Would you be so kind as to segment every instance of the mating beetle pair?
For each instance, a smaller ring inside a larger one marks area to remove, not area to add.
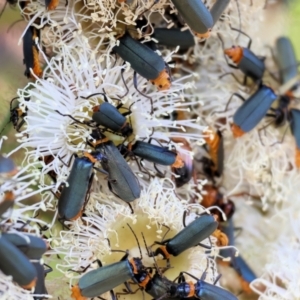
[[[215,285],[219,278],[212,284],[204,281],[206,275],[205,271],[200,279],[187,272],[180,272],[176,282],[172,282],[163,277],[157,282],[164,285],[165,285],[167,292],[160,297],[156,298],[156,300],[169,299],[193,299],[214,300],[218,300],[222,299],[227,300],[237,300],[238,298],[228,291],[222,288]],[[183,274],[186,274],[193,278],[196,282],[191,281],[187,282]]]
[[[102,164],[103,170],[96,168],[96,170],[100,171],[108,176],[108,187],[116,196],[126,202],[131,207],[129,203],[140,197],[140,186],[137,179],[115,145],[110,141],[104,138],[102,133],[100,137],[97,129],[92,136],[96,138],[95,152],[89,153],[85,152],[83,157],[76,157],[73,164],[70,174],[67,180],[68,186],[64,187],[59,198],[58,211],[61,218],[65,220],[74,220],[81,216],[84,206],[88,200],[90,188],[93,180],[93,172],[94,164],[98,161]]]
[[[275,124],[279,125],[286,114],[286,109],[289,103],[288,95],[281,95],[280,98],[277,110],[270,107],[278,97],[272,89],[266,85],[262,84],[262,80],[265,70],[264,58],[260,58],[250,51],[251,41],[250,37],[244,33],[249,39],[249,42],[246,48],[233,46],[231,49],[226,49],[225,54],[229,56],[236,64],[236,66],[231,64],[226,60],[229,65],[234,68],[239,68],[245,75],[244,85],[246,82],[247,77],[251,77],[254,81],[260,83],[255,93],[253,94],[246,100],[240,95],[236,93],[232,95],[227,104],[226,109],[233,96],[239,97],[244,103],[235,113],[233,117],[234,122],[231,127],[234,137],[240,137],[245,133],[251,131],[261,120],[265,115],[275,117]],[[289,39],[282,37],[277,39],[276,44],[276,61],[278,65],[280,74],[280,80],[281,84],[286,84],[298,74],[298,65],[292,45]],[[266,114],[270,108],[275,114],[275,115]],[[294,89],[294,85],[290,90],[290,91]],[[222,43],[224,48],[223,40]]]
[[[245,133],[250,131],[266,116],[274,118],[275,126],[279,126],[287,120],[289,120],[292,133],[295,137],[297,145],[295,163],[298,168],[300,165],[299,153],[300,145],[300,139],[299,110],[295,109],[288,109],[289,105],[293,96],[293,91],[299,84],[297,83],[290,87],[287,93],[279,96],[278,105],[276,108],[272,108],[271,106],[278,97],[272,89],[260,83],[260,85],[255,93],[246,100],[240,95],[235,93],[230,99],[229,103],[233,96],[236,96],[246,102],[236,111],[233,117],[234,122],[231,127],[234,137],[240,137]],[[282,37],[277,39],[276,44],[276,61],[278,64],[281,84],[287,84],[298,75],[298,65],[291,42],[288,38]],[[250,66],[248,63],[249,70],[258,70],[259,69],[254,63]],[[262,71],[260,76],[252,76],[252,78],[261,81],[263,73]],[[243,70],[244,64],[240,63],[239,67]],[[245,74],[249,76],[249,71],[244,70]],[[266,113],[270,110],[271,113]]]
[[[83,299],[79,297],[96,297],[131,279],[148,293],[157,299],[177,299],[177,297],[193,298],[204,297],[203,299],[218,299],[211,297],[221,296],[225,299],[237,299],[225,290],[205,282],[201,279],[197,281],[195,290],[193,294],[182,289],[184,285],[183,283],[182,272],[178,284],[169,281],[157,273],[152,277],[149,272],[152,268],[146,268],[142,263],[140,258],[133,258],[129,260],[127,251],[125,255],[119,262],[102,267],[101,263],[99,263],[99,268],[83,275],[80,279],[77,285],[72,288],[72,297],[76,299]],[[170,255],[177,256],[189,248],[193,247],[200,243],[203,239],[207,238],[216,229],[218,225],[213,216],[206,214],[202,214],[171,239],[154,243],[163,245],[153,253],[148,250],[149,256],[155,256],[161,253],[168,260]],[[185,221],[186,211],[183,217]],[[129,293],[130,290],[125,283]],[[112,294],[113,299],[115,299],[113,293]],[[205,247],[207,246],[200,244]]]
[[[142,288],[147,285],[147,282],[151,279],[148,270],[152,268],[145,268],[142,262],[142,252],[137,238],[129,224],[127,224],[135,237],[140,251],[140,257],[135,257],[128,259],[129,254],[126,250],[125,254],[119,262],[114,263],[104,266],[103,267],[101,261],[97,260],[99,268],[91,271],[83,275],[79,280],[78,284],[72,287],[72,297],[77,300],[85,299],[85,297],[96,297],[101,295],[106,292],[111,291],[111,295],[112,299],[116,299],[112,289],[123,283],[124,283],[130,294],[131,289],[127,281],[131,279]],[[125,252],[123,251],[117,251],[120,252]]]

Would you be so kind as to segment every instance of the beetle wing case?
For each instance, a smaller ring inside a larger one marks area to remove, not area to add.
[[[89,272],[83,275],[79,280],[78,285],[82,296],[89,297],[96,297],[112,289],[125,282],[134,276],[130,264],[128,260],[122,261],[107,265],[99,268],[95,270]]]
[[[255,80],[261,80],[263,76],[265,69],[265,65],[264,61],[258,58],[251,50],[247,48],[243,48],[243,55],[238,65],[240,69],[245,75],[250,77]]]
[[[0,258],[1,256],[0,265],[0,269],[4,274],[12,276],[14,281],[23,287],[29,289],[35,286],[35,284],[37,277],[37,273],[34,267],[26,256],[16,247],[5,238],[6,237],[0,236]]]
[[[159,45],[160,44],[169,47],[175,47],[180,46],[181,51],[182,50],[186,50],[195,45],[195,41],[194,37],[189,30],[182,31],[178,28],[155,28],[153,36],[153,38],[157,40]]]
[[[210,13],[204,4],[201,0],[172,0],[174,5],[185,21],[194,32],[201,34],[206,33],[209,29],[213,27],[214,23],[213,19]]]
[[[104,170],[106,170],[109,174],[108,182],[109,186],[114,193],[121,199],[126,202],[131,202],[140,197],[140,193],[141,191],[138,179],[136,177],[116,146],[110,141],[105,143],[99,144],[96,150],[103,154],[107,159],[101,161],[101,164]]]
[[[162,57],[160,56],[150,48],[134,39],[128,34],[126,34],[119,39],[120,44],[112,49],[124,60],[130,63],[131,67],[140,75],[148,80],[153,80],[159,77],[160,73],[165,69],[165,63]]]
[[[163,277],[157,273],[155,273],[151,280],[148,284],[145,290],[148,294],[155,298],[159,298],[168,293],[171,286],[172,286],[173,282],[169,280],[165,277]],[[168,299],[173,299],[175,298],[171,298],[168,297],[163,299],[170,300]]]
[[[97,124],[101,125],[110,129],[113,131],[118,132],[122,127],[126,121],[126,118],[118,111],[116,107],[109,103],[105,102],[99,106],[99,110],[93,113],[92,118]]]
[[[233,117],[234,123],[240,127],[244,132],[248,132],[254,128],[263,118],[266,114],[272,104],[277,98],[272,89],[266,86],[261,86],[252,96],[243,103],[235,113]]]
[[[222,288],[212,284],[206,282],[202,280],[198,280],[196,284],[197,295],[200,299],[205,300],[238,300],[238,298],[234,295],[228,291]]]
[[[47,250],[48,245],[47,244],[43,239],[32,235],[26,234],[21,234],[23,235],[12,233],[3,233],[2,236],[6,238],[8,240],[24,253],[25,255],[31,259],[40,259],[42,256]]]
[[[231,0],[217,0],[214,4],[210,11],[211,14],[213,19],[213,24],[215,24],[220,18],[230,1]]]
[[[58,202],[58,206],[59,216],[64,219],[69,220],[77,217],[82,208],[88,191],[90,178],[93,171],[93,162],[89,161],[84,157],[82,158],[76,157],[73,164],[70,174],[67,181],[69,184],[69,186],[65,186],[62,191]]]
[[[277,59],[280,71],[280,75],[282,84],[286,83],[287,82],[298,75],[298,65],[293,47],[292,43],[291,43],[290,39],[289,39],[285,37],[281,37],[276,40]]]
[[[168,252],[174,256],[178,255],[184,251],[194,246],[195,246],[203,240],[210,236],[217,228],[218,224],[212,215],[204,214],[199,217],[184,228],[167,243],[166,247]]]
[[[174,164],[177,155],[175,152],[171,151],[164,147],[162,147],[145,142],[141,141],[136,141],[134,145],[132,147],[132,152],[139,157],[140,157],[149,161],[155,163],[162,165],[170,166],[170,165]]]

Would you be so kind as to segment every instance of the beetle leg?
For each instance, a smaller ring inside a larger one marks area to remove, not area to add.
[[[164,173],[160,171],[156,165],[157,164],[153,164],[155,169],[157,172],[157,174],[156,175],[161,178],[165,178],[166,172],[164,172]]]
[[[137,74],[135,70],[134,72],[133,81],[135,89],[143,96],[148,99],[149,99],[151,105],[151,109],[150,114],[152,115],[154,111],[153,110],[153,102],[152,98],[143,93],[138,89],[137,84]]]
[[[234,28],[230,26],[231,30],[237,31],[238,32],[245,36],[249,39],[249,41],[247,45],[247,48],[250,49],[251,47],[252,41],[251,37],[244,32],[239,29],[235,28]]]
[[[97,92],[99,93],[94,93],[86,97],[81,96],[81,98],[88,100],[90,98],[98,95],[102,95],[104,97],[104,101],[107,102],[108,102],[107,98],[105,93]]]
[[[124,97],[129,93],[129,89],[124,78],[124,75],[123,74],[125,70],[125,69],[124,67],[121,71],[121,77],[123,82],[126,89],[126,93],[124,95],[120,96],[119,97],[119,98],[123,98]]]

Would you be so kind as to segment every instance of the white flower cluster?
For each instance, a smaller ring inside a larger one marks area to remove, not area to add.
[[[253,36],[252,51],[259,56],[265,55],[267,71],[263,83],[270,82],[273,89],[279,94],[280,85],[269,73],[278,77],[278,69],[266,48],[256,36],[264,15],[264,1],[206,1],[207,12],[204,19],[212,17],[214,25],[205,32],[196,32],[200,26],[187,19],[185,11],[200,0],[187,1],[187,7],[182,7],[180,0],[97,0],[41,1],[32,0],[17,2],[27,26],[20,40],[23,44],[26,74],[31,82],[17,91],[18,106],[10,112],[17,114],[18,120],[10,119],[19,131],[16,135],[19,145],[7,155],[25,152],[22,167],[18,173],[0,183],[1,194],[5,198],[13,190],[15,207],[5,212],[2,233],[9,223],[37,222],[47,233],[51,247],[44,260],[61,273],[45,279],[49,297],[83,299],[94,297],[92,287],[82,288],[85,276],[99,269],[99,260],[105,266],[118,262],[124,254],[114,252],[129,250],[129,259],[140,257],[144,265],[151,269],[150,284],[155,272],[162,273],[171,281],[183,270],[214,285],[218,275],[216,260],[222,263],[223,251],[236,249],[229,235],[228,239],[222,232],[226,219],[236,210],[234,217],[237,226],[244,228],[236,244],[239,251],[257,274],[266,273],[263,277],[254,281],[250,286],[263,299],[298,299],[297,291],[293,288],[294,280],[285,262],[277,264],[282,252],[291,257],[299,245],[296,239],[290,254],[285,251],[295,236],[289,230],[284,243],[277,243],[278,234],[267,236],[270,229],[276,231],[282,222],[274,225],[269,216],[275,213],[286,218],[288,212],[280,213],[293,194],[299,177],[295,159],[294,137],[288,133],[280,144],[283,132],[268,124],[272,119],[265,118],[259,125],[239,138],[234,138],[230,129],[233,115],[242,104],[238,97],[227,103],[233,93],[239,93],[247,100],[258,88],[254,80],[242,86],[243,73],[230,68],[224,57],[224,49],[233,45],[247,45],[249,39],[241,31]],[[220,227],[202,241],[203,247],[192,247],[183,254],[170,258],[171,269],[166,268],[160,256],[150,257],[158,246],[152,243],[173,237],[184,228],[183,220],[186,213],[187,224],[191,224],[202,214],[212,214],[220,223]],[[0,293],[12,293],[15,299],[33,297],[26,290],[7,282],[0,277]],[[140,291],[135,294],[125,293],[122,286],[114,288],[114,293],[121,294],[127,299],[151,299],[156,296],[147,294],[151,285],[139,282]],[[233,255],[231,265],[242,280],[234,292],[251,292],[249,285],[253,278],[247,281],[240,267],[235,267]],[[22,201],[38,194],[41,200],[25,206]],[[110,299],[109,290],[100,289],[98,296]],[[157,29],[169,30],[163,43]],[[153,78],[146,73],[160,68],[158,77]],[[140,158],[137,149],[139,144],[147,149]],[[128,62],[128,53],[137,52],[136,58]],[[40,212],[49,213],[51,219],[38,216]],[[288,229],[292,227],[295,217],[291,215]],[[283,271],[282,276],[275,277],[280,267]],[[186,37],[177,38],[171,30]],[[168,163],[168,159],[174,156],[176,162]],[[265,241],[272,245],[264,251]],[[262,216],[261,210],[270,214]],[[106,113],[103,105],[108,104]],[[224,153],[216,153],[220,148]]]

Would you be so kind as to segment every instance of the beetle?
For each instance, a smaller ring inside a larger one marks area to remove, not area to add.
[[[40,66],[39,59],[39,51],[35,41],[37,37],[40,41],[40,30],[36,28],[33,26],[29,26],[26,31],[24,36],[23,37],[23,53],[24,57],[23,62],[25,64],[26,68],[24,75],[28,78],[30,78],[34,79],[34,76],[31,74],[30,69],[32,69],[34,74],[38,77],[41,77],[43,72]]]
[[[234,295],[228,291],[220,287],[215,285],[219,278],[212,284],[204,281],[206,274],[207,273],[203,273],[202,277],[199,279],[191,274],[186,272],[180,272],[178,278],[177,276],[178,283],[173,283],[169,289],[168,293],[163,296],[156,299],[156,300],[160,300],[165,299],[168,297],[172,298],[177,297],[181,299],[192,299],[213,300],[238,300],[238,298]],[[183,274],[186,274],[196,280],[196,282],[186,282],[185,278]]]
[[[162,245],[153,252],[153,256],[160,254],[167,260],[167,265],[169,268],[170,264],[169,259],[170,255],[177,256],[186,250],[197,245],[207,248],[211,248],[200,243],[203,240],[209,237],[218,227],[218,223],[212,215],[206,214],[201,215],[189,224],[185,226],[186,210],[183,215],[183,222],[184,228],[171,239],[164,240],[160,242],[156,240],[150,248],[155,244]]]
[[[217,0],[210,10],[210,12],[212,16],[213,20],[213,24],[215,25],[217,21],[218,21],[228,5],[230,1],[231,0],[222,0],[224,1],[219,0],[218,2]],[[240,19],[240,16],[239,17]]]
[[[298,71],[298,65],[292,43],[287,37],[281,37],[276,40],[276,57],[273,53],[274,59],[278,64],[280,75],[280,84],[284,85],[292,81],[297,77]],[[274,118],[275,127],[283,125],[290,118],[289,109],[289,105],[293,97],[293,90],[297,87],[299,83],[297,83],[293,86],[290,86],[287,92],[279,97],[278,106],[275,108],[270,108],[271,113],[266,115]]]
[[[160,90],[168,90],[171,85],[171,81],[169,73],[166,67],[166,64],[161,56],[160,56],[149,47],[132,38],[127,32],[123,36],[118,39],[119,44],[114,47],[113,50],[116,53],[125,61],[129,62],[133,70],[140,75],[148,80],[153,84]]]
[[[109,129],[114,132],[121,133],[124,137],[130,136],[133,132],[132,126],[126,121],[126,116],[132,113],[130,108],[125,112],[120,114],[119,109],[124,105],[121,103],[116,107],[110,103],[108,101],[107,97],[105,93],[95,93],[85,97],[81,98],[88,99],[97,95],[102,95],[105,102],[104,102],[97,106],[93,107],[93,111],[92,120],[99,125]],[[119,100],[121,99],[116,99]]]
[[[11,122],[13,125],[14,129],[18,132],[20,132],[21,127],[24,125],[25,121],[24,117],[28,116],[27,115],[27,107],[24,109],[21,108],[20,105],[16,105],[13,109],[13,102],[19,98],[17,96],[10,101],[10,117],[8,122],[1,131],[0,134],[0,136],[5,129],[7,125]],[[28,101],[31,99],[28,97],[23,99],[26,101]],[[21,122],[20,120],[21,118]]]
[[[91,152],[93,153],[84,152],[84,157],[77,157],[75,154],[75,159],[71,169],[70,174],[67,180],[68,186],[63,187],[59,197],[58,206],[58,214],[62,220],[75,220],[79,218],[82,213],[89,196],[89,192],[93,179],[94,174],[93,172],[94,164],[98,161],[100,161],[104,159],[103,155],[98,152]]]
[[[236,96],[245,102],[238,109],[235,113],[233,117],[234,123],[230,126],[235,138],[240,137],[246,133],[252,130],[262,119],[264,117],[274,101],[277,99],[277,96],[272,89],[264,85],[261,85],[254,94],[253,94],[246,100],[240,95],[236,93],[233,94],[227,104],[227,107],[233,96]]]
[[[124,255],[119,262],[114,263],[104,266],[103,267],[101,261],[97,260],[99,268],[91,271],[83,275],[79,280],[77,285],[73,286],[72,291],[72,297],[79,300],[86,299],[80,297],[96,297],[110,290],[113,295],[112,289],[123,283],[125,283],[127,289],[130,291],[130,286],[125,282],[131,279],[141,287],[145,286],[148,282],[149,278],[146,273],[148,268],[145,267],[142,262],[142,255],[139,243],[132,229],[129,224],[127,224],[134,235],[137,241],[140,252],[141,257],[135,257],[128,259],[129,254],[127,250]],[[113,296],[114,300],[116,298]]]
[[[214,24],[212,16],[209,11],[201,0],[188,0],[183,2],[179,0],[172,0],[172,2],[184,20],[189,26],[195,35],[200,38],[208,38],[210,34],[211,29]]]
[[[197,37],[202,38],[207,38],[210,36],[210,32],[215,23],[216,23],[227,6],[230,0],[217,0],[213,6],[210,11],[209,11],[201,0],[188,0],[184,1],[178,0],[172,0],[172,2],[178,11],[192,31]]]
[[[286,37],[282,36],[284,37],[279,37],[276,41],[276,60],[279,68],[280,76],[280,80],[282,84],[286,83],[290,80],[297,76],[298,72],[298,64],[293,47],[293,46],[290,39]],[[292,87],[292,90],[297,87],[299,83]]]
[[[291,118],[290,124],[290,128],[293,135],[295,139],[296,143],[296,144],[295,163],[298,168],[300,167],[300,110],[296,109],[290,109],[290,120]]]
[[[18,97],[14,98],[13,98],[10,103],[10,121],[12,122],[14,129],[18,132],[20,132],[21,127],[24,125],[25,121],[24,117],[28,116],[27,115],[27,105],[24,110],[18,105],[13,108],[12,109],[12,104]],[[26,101],[30,101],[30,98],[28,97],[23,99]],[[19,121],[21,117],[21,121],[19,123]]]
[[[134,258],[130,261],[127,258],[129,253],[126,253],[124,257],[118,262],[103,266],[101,262],[97,260],[99,268],[86,273],[79,280],[78,284],[72,287],[72,294],[71,296],[75,299],[86,299],[84,297],[95,297],[100,295],[106,292],[111,290],[121,284],[134,277],[133,267],[135,263]]]
[[[161,45],[169,47],[175,47],[180,46],[180,50],[186,50],[190,48],[191,47],[195,46],[195,41],[193,36],[189,30],[181,31],[180,28],[155,28],[152,36],[151,37],[158,41],[158,44]]]
[[[142,287],[139,283],[140,290],[141,289],[156,299],[166,294],[167,293],[169,288],[173,282],[169,280],[165,277],[162,274],[162,268],[159,268],[155,259],[152,251],[147,245],[144,234],[142,232],[142,235],[147,253],[149,257],[153,257],[155,267],[156,271],[154,275],[155,276],[152,276],[152,272],[153,268],[146,268],[151,270],[151,272],[146,275],[144,275],[145,280],[143,285]],[[172,298],[168,298],[166,299],[170,299]]]
[[[108,140],[98,129],[94,129],[91,135],[96,142],[94,144],[95,150],[101,154],[103,158],[101,161],[102,168],[108,173],[108,186],[111,192],[119,198],[126,202],[131,207],[129,203],[140,197],[141,189],[138,180],[128,165],[126,161],[112,141]]]
[[[145,289],[146,293],[147,293],[156,299],[158,299],[163,296],[164,296],[163,300],[180,300],[183,298],[175,297],[165,297],[165,296],[173,285],[174,285],[172,281],[171,281],[167,278],[156,272],[149,282],[148,283]]]
[[[155,276],[151,276],[145,287],[145,292],[150,295],[155,299],[157,299],[167,294],[170,288],[173,284],[174,283],[161,274],[160,270],[157,265],[157,264],[154,259],[156,271],[154,275]],[[163,298],[167,300],[172,299],[179,300],[182,298],[171,298],[167,297],[169,298]],[[148,249],[147,245],[145,249]],[[148,251],[148,255],[151,256],[149,253]]]
[[[126,112],[121,114],[118,110],[119,106],[116,107],[106,101],[98,106],[93,107],[93,112],[92,119],[98,124],[108,128],[115,132],[119,132],[124,136],[128,136],[132,134],[133,130],[129,123],[127,121],[125,117],[127,115],[131,113],[132,112]]]
[[[235,250],[231,248],[226,248],[228,249],[220,249],[220,255],[224,257],[225,258],[230,258],[230,261],[223,261],[222,264],[227,263],[230,267],[234,268],[238,275],[240,280],[243,291],[247,293],[251,293],[251,290],[249,286],[250,283],[258,277],[255,274],[245,261],[240,255],[238,256],[235,255]],[[235,243],[234,230],[234,224],[232,219],[229,219],[229,220],[221,225],[222,230],[227,236],[229,240],[229,245],[234,247]]]
[[[201,188],[204,193],[202,193],[202,198],[201,205],[205,207],[206,208],[208,208],[212,206],[217,206],[221,208],[221,209],[225,214],[227,219],[231,218],[235,211],[235,205],[232,200],[228,199],[226,202],[224,199],[224,195],[219,192],[218,188],[213,185],[205,185]],[[211,211],[213,212],[212,213],[217,215],[219,218],[220,222],[224,222],[225,221],[222,214],[216,209]]]
[[[6,238],[8,241],[14,245],[25,254],[28,258],[33,259],[40,259],[44,253],[48,250],[49,246],[47,242],[43,239],[33,235],[22,233],[23,234],[11,233],[2,233],[2,237]]]
[[[184,165],[182,160],[180,156],[176,152],[172,151],[165,147],[162,147],[157,145],[151,144],[151,138],[148,142],[140,141],[136,141],[134,144],[130,143],[127,145],[127,149],[121,149],[121,153],[125,151],[124,155],[125,159],[129,154],[132,157],[137,156],[150,162],[154,163],[155,168],[158,172],[158,175],[162,173],[157,169],[156,164],[167,166],[171,166],[177,168],[182,168]]]
[[[247,84],[247,77],[249,77],[256,82],[261,82],[266,68],[265,65],[265,57],[260,57],[255,54],[250,50],[252,42],[252,39],[245,33],[235,28],[230,28],[241,33],[249,39],[249,43],[248,41],[247,47],[235,46],[230,47],[232,48],[224,49],[224,43],[219,34],[218,35],[221,41],[224,52],[224,56],[227,64],[232,68],[241,70],[245,75],[243,85]],[[228,56],[236,65],[230,64],[227,58]],[[236,79],[239,83],[239,80],[233,75]]]
[[[219,177],[223,174],[224,164],[224,150],[223,137],[220,131],[218,129],[216,132],[210,128],[209,128],[203,132],[205,134],[203,138],[208,146],[209,146],[208,153],[210,157],[211,162],[205,163],[205,160],[203,160],[204,164],[204,172],[211,177],[215,176]]]
[[[27,257],[15,246],[8,240],[4,236],[0,236],[0,258],[1,256],[0,265],[0,269],[5,275],[9,275],[13,277],[13,281],[14,281],[21,286],[26,289],[30,289],[34,287],[36,283],[37,279],[37,275],[36,271],[34,267]]]
[[[16,198],[14,193],[11,191],[5,191],[3,197],[1,200],[0,205],[0,217],[9,209],[13,206],[15,199]]]
[[[114,133],[120,133],[122,136],[127,137],[133,133],[133,129],[130,123],[126,119],[127,115],[131,114],[130,108],[125,112],[120,114],[119,109],[124,105],[121,103],[116,107],[110,103],[109,103],[107,98],[104,93],[95,93],[85,97],[80,97],[84,99],[88,99],[97,95],[102,95],[105,101],[99,105],[93,107],[93,113],[91,121],[86,121],[82,122],[76,119],[72,116],[68,114],[63,114],[56,110],[55,111],[61,115],[66,116],[70,118],[77,123],[83,124],[87,125],[91,127],[95,127],[96,122],[96,127],[101,126],[105,127],[105,128],[110,130]]]

